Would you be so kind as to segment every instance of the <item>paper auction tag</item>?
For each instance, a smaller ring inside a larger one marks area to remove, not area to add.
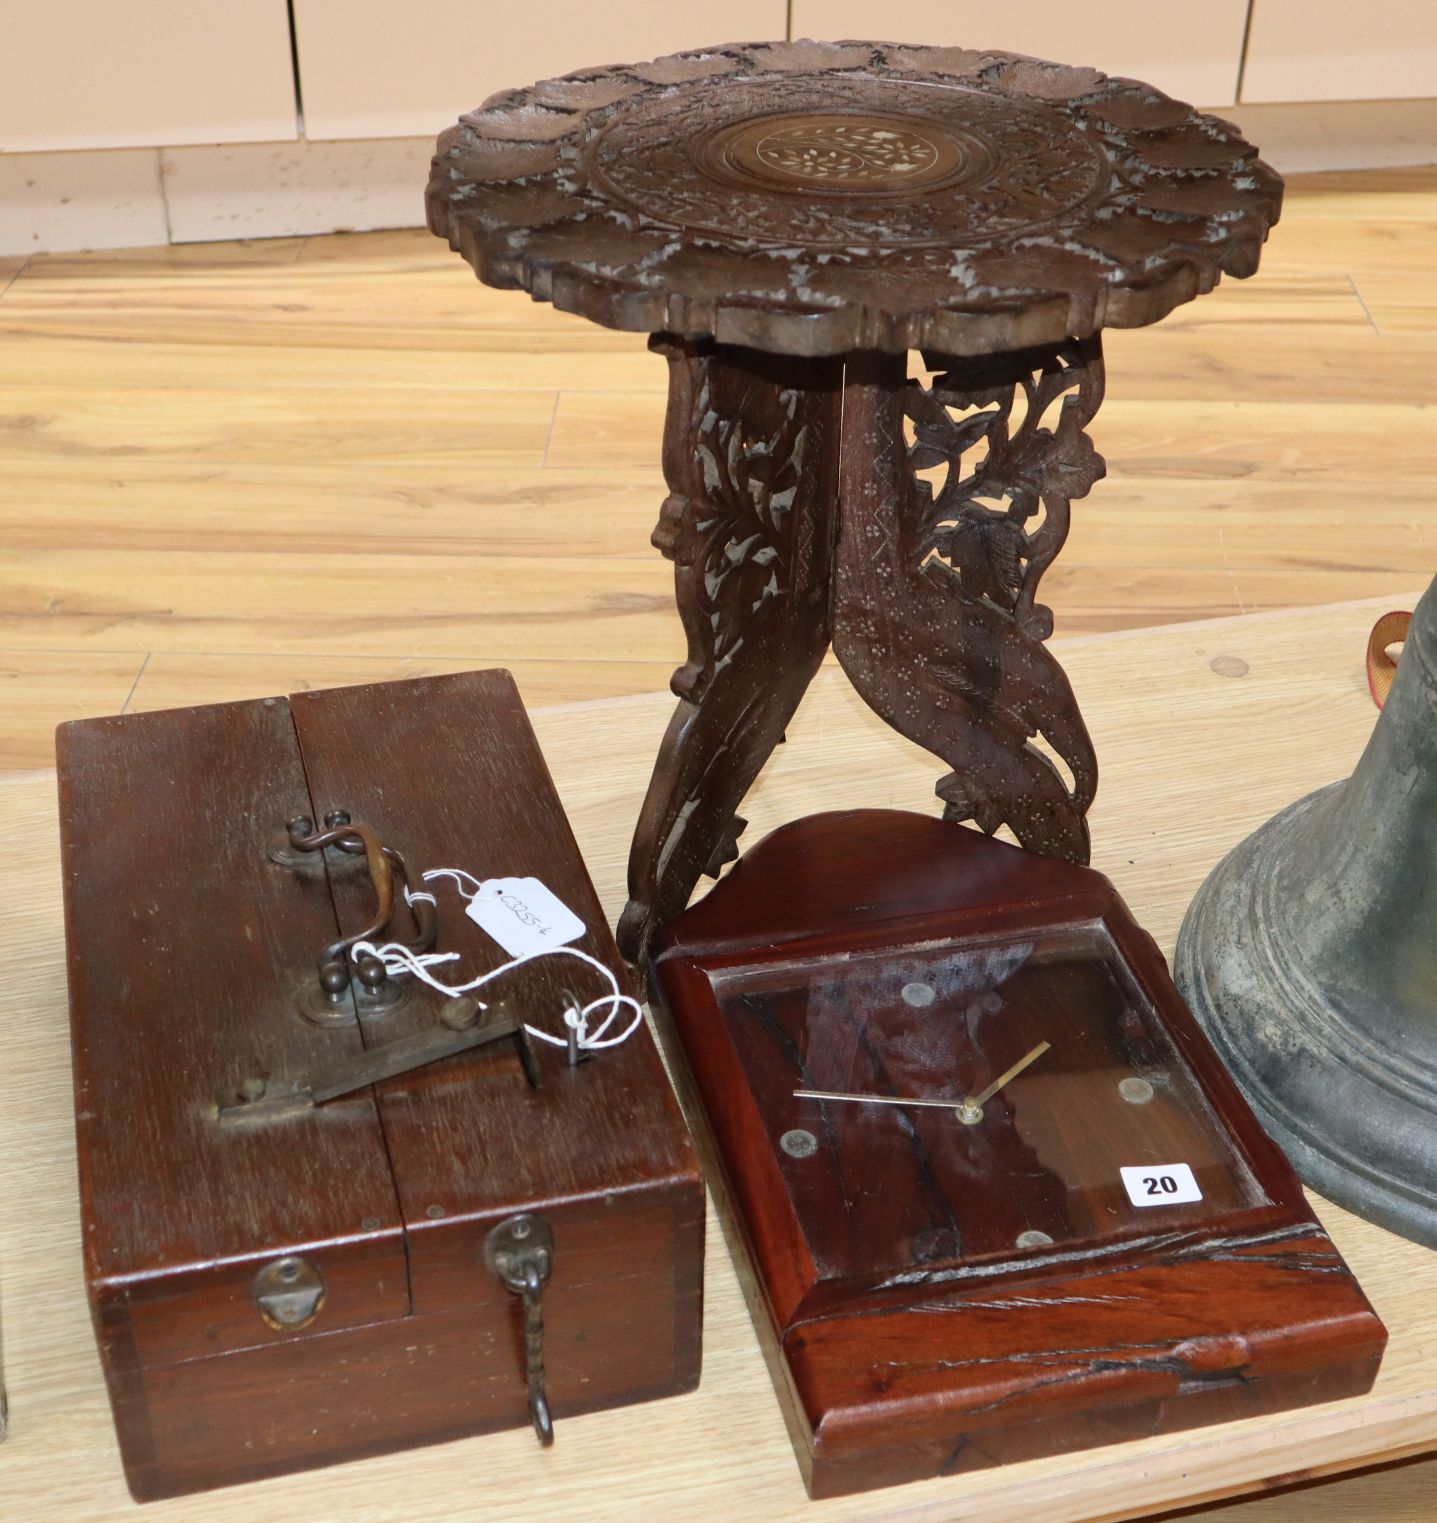
[[[585,924],[538,879],[531,877],[509,877],[484,880],[477,895],[467,903],[466,913],[513,958],[568,944],[580,938],[586,930]]]
[[[1132,1204],[1138,1207],[1154,1207],[1201,1201],[1203,1197],[1192,1170],[1186,1163],[1121,1167],[1120,1172],[1125,1189]]]

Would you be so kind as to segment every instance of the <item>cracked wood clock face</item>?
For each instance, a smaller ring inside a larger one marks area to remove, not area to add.
[[[1056,936],[999,939],[723,974],[714,990],[820,1279],[891,1277],[928,1266],[1048,1254],[1108,1240],[1182,1229],[1265,1203],[1265,1197],[1218,1124],[1191,1073],[1101,928],[1074,927]],[[1019,1065],[1025,1065],[986,1099],[983,1092]]]

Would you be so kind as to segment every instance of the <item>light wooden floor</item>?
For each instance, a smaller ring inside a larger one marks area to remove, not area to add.
[[[657,461],[666,369],[636,335],[610,333],[511,293],[486,290],[438,240],[419,231],[0,261],[0,769],[48,765],[54,723],[70,717],[497,663],[511,665],[530,704],[658,689],[682,654],[668,567],[646,542],[663,492]],[[1371,595],[1411,586],[1437,565],[1437,411],[1430,405],[1437,325],[1437,170],[1310,178],[1296,182],[1258,278],[1222,287],[1151,329],[1108,334],[1109,396],[1094,429],[1111,474],[1076,508],[1070,545],[1043,585],[1063,634]]]

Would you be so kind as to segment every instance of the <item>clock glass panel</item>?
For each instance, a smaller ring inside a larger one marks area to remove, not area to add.
[[[1265,1197],[1103,926],[1046,927],[1034,935],[843,955],[713,973],[715,993],[821,1278],[894,1273],[939,1263],[1012,1256],[1197,1226],[1212,1216],[1264,1205]]]

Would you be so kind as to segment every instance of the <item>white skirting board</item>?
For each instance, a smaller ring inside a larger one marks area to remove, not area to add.
[[[424,222],[423,195],[434,145],[432,137],[331,142],[308,141],[0,156],[0,256],[420,226]]]
[[[264,238],[423,225],[422,197],[434,141],[425,137],[0,155],[0,256],[248,238]],[[1285,173],[1437,164],[1437,99],[1396,101],[1220,106],[1215,113],[1237,123],[1276,168]]]
[[[162,153],[162,183],[169,214],[170,241],[180,243],[423,226],[424,196],[435,141],[429,137],[165,149]]]
[[[1216,114],[1236,124],[1248,140],[1259,145],[1264,158],[1283,174],[1437,164],[1437,99],[1393,100],[1263,104],[1241,104],[1214,109]]]
[[[157,245],[170,241],[158,152],[152,149],[109,150],[0,155],[0,256],[83,249]]]

